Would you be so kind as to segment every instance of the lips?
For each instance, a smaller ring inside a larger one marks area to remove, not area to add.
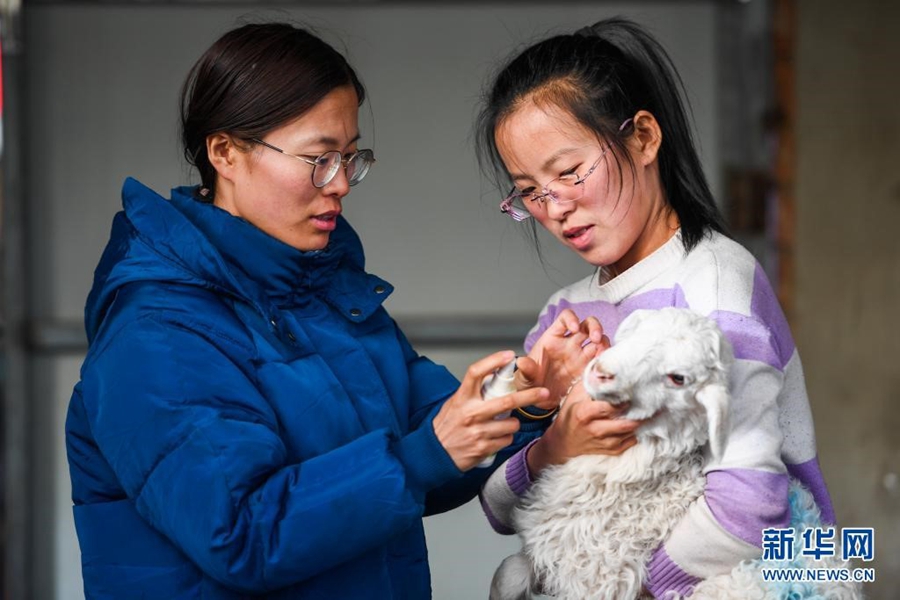
[[[575,227],[569,228],[563,231],[563,237],[576,248],[581,249],[589,245],[592,237],[591,232],[593,228],[593,224],[587,226]]]
[[[578,237],[593,226],[585,226],[583,227],[578,227],[566,229],[563,233],[564,237],[569,238],[569,239]]]
[[[323,231],[332,231],[336,228],[338,215],[339,216],[341,211],[330,211],[312,216],[311,219],[317,228]]]

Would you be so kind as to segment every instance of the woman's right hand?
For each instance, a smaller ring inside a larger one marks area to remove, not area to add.
[[[577,456],[588,454],[619,455],[636,444],[635,431],[642,421],[617,418],[627,410],[627,405],[613,406],[606,402],[593,400],[584,389],[582,384],[578,383],[573,388],[563,404],[554,422],[537,442],[529,450],[526,458],[530,473],[535,476],[547,466],[564,463]]]
[[[445,402],[432,422],[436,436],[455,464],[462,471],[467,471],[512,443],[514,434],[519,430],[520,422],[515,416],[496,420],[497,416],[511,411],[518,407],[533,405],[546,400],[550,393],[545,388],[536,387],[486,401],[481,398],[481,386],[485,377],[514,359],[516,354],[505,350],[486,357],[471,365],[457,391]]]

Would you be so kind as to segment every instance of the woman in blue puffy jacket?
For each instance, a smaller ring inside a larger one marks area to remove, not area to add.
[[[77,533],[82,553],[84,586],[87,598],[429,598],[430,588],[422,516],[459,506],[473,497],[491,469],[473,467],[496,451],[504,458],[540,434],[559,395],[548,392],[590,353],[580,347],[601,346],[595,325],[575,324],[545,345],[546,361],[518,360],[525,379],[545,384],[484,403],[478,390],[484,377],[513,358],[512,352],[499,352],[472,365],[461,384],[445,369],[416,354],[382,305],[392,285],[365,271],[361,242],[341,215],[342,199],[375,162],[372,151],[359,148],[357,113],[365,91],[345,59],[321,39],[288,24],[247,25],[226,34],[209,49],[190,72],[182,94],[182,134],[185,156],[200,172],[201,186],[175,189],[167,200],[130,178],[123,187],[124,211],[115,216],[110,240],[97,268],[85,315],[90,347],[69,406],[66,431]],[[620,434],[609,438],[610,453],[631,442]],[[511,409],[515,417],[493,419]]]

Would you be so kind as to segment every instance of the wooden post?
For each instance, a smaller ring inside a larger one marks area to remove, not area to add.
[[[797,0],[775,0],[773,14],[773,66],[775,81],[775,100],[777,107],[778,120],[777,147],[774,167],[776,194],[774,244],[777,255],[777,279],[776,286],[780,302],[789,322],[794,326],[795,308],[795,249],[796,227],[795,201],[796,195],[796,122],[795,59]]]

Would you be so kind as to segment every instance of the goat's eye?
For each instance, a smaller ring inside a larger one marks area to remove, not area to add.
[[[666,375],[670,383],[675,386],[680,387],[684,385],[686,381],[685,376],[680,374],[675,373],[671,373]]]

